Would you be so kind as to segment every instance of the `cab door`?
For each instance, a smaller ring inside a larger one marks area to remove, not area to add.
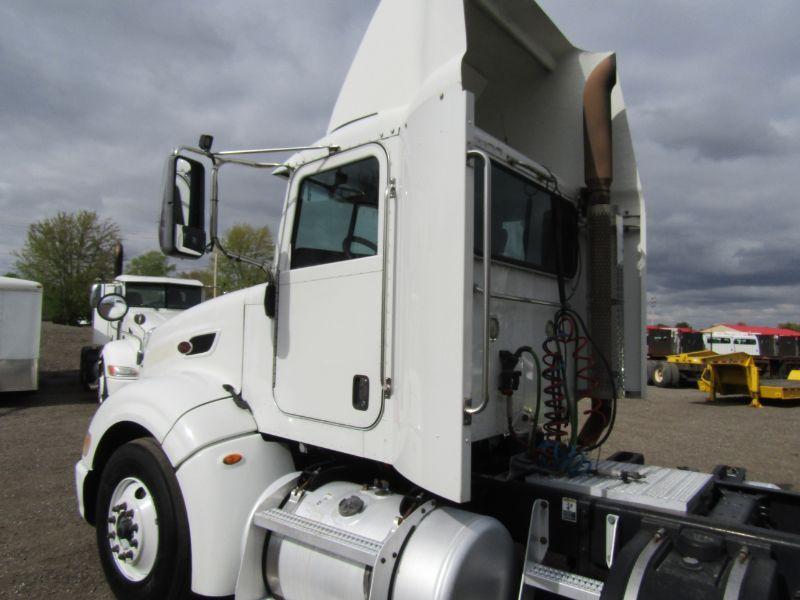
[[[283,225],[278,290],[274,398],[281,411],[292,415],[358,428],[368,428],[377,421],[382,411],[382,370],[384,267],[384,193],[388,179],[386,154],[380,145],[372,144],[303,166],[294,175]]]

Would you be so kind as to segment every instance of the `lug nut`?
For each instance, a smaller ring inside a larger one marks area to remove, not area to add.
[[[127,509],[127,504],[123,502],[119,504],[112,507],[112,511],[115,512],[123,511]]]
[[[138,544],[139,545],[137,540],[134,539],[129,541],[129,546],[133,548],[138,548]]]
[[[129,551],[119,554],[119,558],[124,561],[125,560],[132,559],[133,557],[133,552],[129,550]]]
[[[134,511],[132,510],[128,510],[122,515],[125,517],[129,518],[133,518],[134,514]]]
[[[131,532],[135,533],[138,532],[139,529],[138,524],[134,523],[131,527]]]
[[[108,539],[111,540],[115,539],[116,535],[114,532],[109,532],[108,535]]]
[[[116,517],[112,516],[108,517],[108,523],[111,524],[115,524],[116,522]]]
[[[118,553],[120,549],[118,545],[114,545],[111,549],[112,553],[113,553],[117,554]]]

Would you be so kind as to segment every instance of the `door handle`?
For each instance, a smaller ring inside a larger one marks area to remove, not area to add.
[[[368,376],[362,375],[355,375],[353,378],[352,404],[354,409],[361,411],[366,411],[369,406],[369,380]]]

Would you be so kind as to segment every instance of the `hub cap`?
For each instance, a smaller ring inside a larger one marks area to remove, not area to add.
[[[121,480],[111,496],[107,518],[109,547],[117,569],[129,580],[137,582],[147,577],[154,565],[158,547],[159,532],[156,508],[149,490],[142,481],[134,477],[128,477]]]

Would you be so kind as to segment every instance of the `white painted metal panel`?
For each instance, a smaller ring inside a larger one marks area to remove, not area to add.
[[[408,478],[426,489],[454,500],[468,500],[470,493],[471,442],[470,427],[464,425],[464,405],[468,398],[467,367],[470,352],[471,316],[467,311],[472,301],[472,205],[465,200],[466,160],[467,95],[458,83],[440,89],[411,113],[401,133],[404,156],[397,203],[395,326],[395,389],[390,408],[394,422],[395,467]]]
[[[21,391],[38,389],[38,363],[40,339],[42,299],[42,285],[36,282],[11,278],[0,277],[0,391]]]
[[[223,442],[203,449],[182,465],[176,473],[186,507],[191,539],[191,586],[193,592],[206,596],[228,596],[234,594],[241,554],[242,534],[246,529],[250,512],[258,497],[271,482],[294,469],[290,453],[285,447],[276,443],[264,442],[260,435],[254,434]],[[236,465],[225,465],[221,460],[229,453],[240,453],[244,458]]]
[[[372,144],[305,166],[295,175],[290,191],[291,223],[285,224],[281,253],[291,257],[291,235],[299,191],[305,177],[369,158],[377,159],[380,170],[378,186],[378,251],[377,255],[293,269],[286,263],[279,275],[276,368],[274,398],[280,410],[288,414],[358,428],[368,428],[377,421],[383,409],[382,379],[383,297],[383,216],[388,164],[384,150],[379,145]],[[354,376],[369,377],[369,404],[365,411],[353,406]]]

